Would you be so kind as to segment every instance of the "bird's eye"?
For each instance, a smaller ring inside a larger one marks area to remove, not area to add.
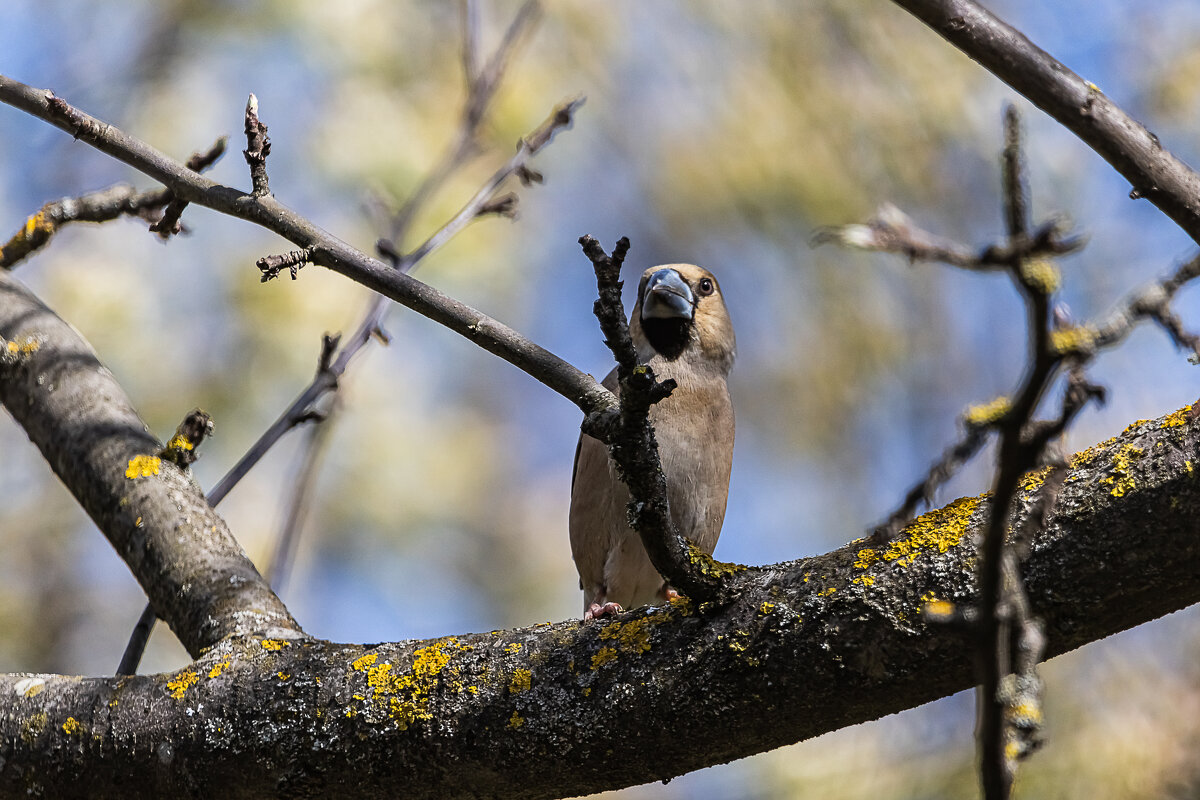
[[[708,278],[702,278],[698,284],[698,293],[704,296],[711,295],[714,291],[715,288],[712,280]]]

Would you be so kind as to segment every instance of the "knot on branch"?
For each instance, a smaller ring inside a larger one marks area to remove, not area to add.
[[[257,260],[256,265],[262,273],[260,281],[264,283],[277,277],[285,269],[289,270],[292,280],[297,280],[299,269],[312,261],[315,254],[315,247],[310,246],[300,250],[290,251],[286,253],[266,256]]]
[[[174,435],[163,449],[158,453],[159,458],[170,461],[182,469],[186,469],[198,459],[198,447],[207,436],[211,435],[214,426],[211,416],[206,412],[198,408],[190,412],[178,426]]]

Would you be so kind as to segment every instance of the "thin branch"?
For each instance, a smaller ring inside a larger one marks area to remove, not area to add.
[[[1114,103],[1096,85],[1080,77],[1012,27],[972,0],[893,0],[1075,134],[1120,172],[1132,185],[1131,197],[1145,197],[1174,221],[1195,240],[1200,243],[1200,175],[1162,146],[1158,137]]]
[[[584,235],[579,241],[595,272],[599,294],[593,310],[616,361],[620,388],[619,409],[587,415],[582,430],[606,444],[620,476],[630,490],[629,516],[652,563],[669,585],[697,603],[717,600],[724,594],[724,577],[745,568],[716,561],[682,538],[671,519],[666,481],[660,462],[658,447],[649,415],[650,406],[668,397],[676,387],[675,380],[657,381],[650,366],[639,364],[621,299],[620,269],[630,244],[626,237],[619,240],[610,257],[595,239]]]
[[[314,247],[314,262],[332,269],[446,327],[510,363],[577,405],[585,414],[615,406],[615,398],[591,377],[507,326],[356,249],[282,205],[272,195],[256,196],[210,181],[139,140],[75,108],[45,90],[38,90],[0,75],[0,100],[46,121],[165,184],[180,197],[228,215],[263,226],[302,248]]]
[[[103,223],[124,216],[136,217],[151,222],[151,230],[158,232],[161,221],[174,212],[173,196],[168,189],[160,189],[138,192],[128,184],[118,184],[105,189],[48,203],[26,221],[22,228],[0,248],[0,268],[10,269],[47,244],[54,235],[66,225],[77,222]],[[205,171],[219,160],[225,151],[227,140],[222,136],[206,151],[194,153],[187,163],[187,167],[197,172]],[[178,233],[182,229],[176,215],[169,225],[172,233]]]
[[[270,193],[266,168],[266,160],[270,153],[271,142],[267,134],[267,126],[258,118],[258,99],[252,92],[248,98],[245,113],[245,130],[248,146],[243,153],[250,170],[253,196],[260,197]]]

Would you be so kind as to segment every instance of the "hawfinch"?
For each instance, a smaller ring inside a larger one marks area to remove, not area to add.
[[[734,412],[726,382],[735,357],[735,335],[717,279],[708,270],[689,264],[674,264],[648,268],[642,275],[629,329],[641,363],[650,365],[659,380],[674,379],[678,385],[671,395],[650,408],[668,493],[671,518],[679,533],[710,555],[715,550],[726,509],[735,431]],[[663,602],[674,594],[651,563],[638,534],[627,522],[628,488],[622,483],[603,443],[582,433],[575,456],[569,524],[572,553],[580,576],[585,620],[646,604]],[[601,383],[614,393],[619,391],[616,369]]]

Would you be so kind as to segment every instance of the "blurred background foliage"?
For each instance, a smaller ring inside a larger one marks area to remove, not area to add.
[[[1002,234],[997,188],[1001,109],[1010,100],[1025,108],[1035,213],[1068,212],[1092,243],[1064,264],[1064,298],[1077,318],[1092,317],[1191,253],[1193,245],[1084,146],[896,7],[866,0],[638,3],[549,0],[542,23],[512,64],[483,135],[488,148],[436,196],[416,222],[410,247],[447,219],[560,99],[582,92],[589,98],[575,125],[535,161],[547,184],[521,191],[519,220],[481,220],[421,266],[419,277],[510,324],[597,376],[610,366],[590,311],[594,282],[575,242],[580,234],[633,239],[628,279],[652,263],[693,260],[720,274],[738,330],[740,358],[732,383],[740,425],[729,513],[717,556],[757,564],[818,553],[864,534],[955,436],[961,410],[1011,388],[1024,358],[1019,301],[1004,279],[807,245],[815,226],[865,220],[880,201],[894,201],[928,228],[980,245]],[[463,98],[459,6],[434,0],[346,0],[330,2],[9,0],[0,11],[0,71],[57,94],[180,158],[229,133],[233,151],[213,170],[216,180],[247,187],[239,140],[246,94],[256,92],[272,138],[271,187],[283,202],[366,251],[382,232],[371,205],[404,198],[452,143]],[[377,641],[482,630],[576,616],[581,607],[564,526],[578,411],[519,372],[415,314],[396,309],[386,323],[393,340],[354,363],[285,599],[308,632],[340,641]],[[262,230],[192,207],[183,219],[193,232],[164,246],[134,221],[71,228],[18,273],[91,340],[161,438],[196,404],[213,413],[217,428],[194,471],[209,488],[311,378],[322,332],[352,329],[369,299],[362,288],[311,266],[297,280],[260,285],[254,259],[288,246]],[[1200,791],[1196,611],[1183,612],[1048,663],[1048,746],[1022,771],[1017,794],[1029,797],[1193,797]],[[0,426],[0,671],[112,672],[145,597],[9,417]],[[972,697],[968,692],[901,715],[625,794],[653,798],[953,798],[974,794]],[[1200,9],[1190,0],[1156,2],[995,0],[992,8],[1145,121],[1186,161],[1200,163]],[[0,224],[6,236],[45,201],[143,177],[17,111],[0,108]],[[1074,449],[1195,400],[1200,381],[1159,332],[1146,329],[1099,362],[1094,375],[1112,389],[1108,407],[1088,412],[1069,434]],[[221,509],[252,558],[265,561],[296,466],[297,436],[279,446],[229,497]],[[481,2],[485,50],[494,46],[518,3]],[[142,669],[173,669],[187,656],[160,628]],[[941,502],[988,488],[987,455],[942,493]],[[1179,310],[1200,326],[1200,296],[1186,289]]]

